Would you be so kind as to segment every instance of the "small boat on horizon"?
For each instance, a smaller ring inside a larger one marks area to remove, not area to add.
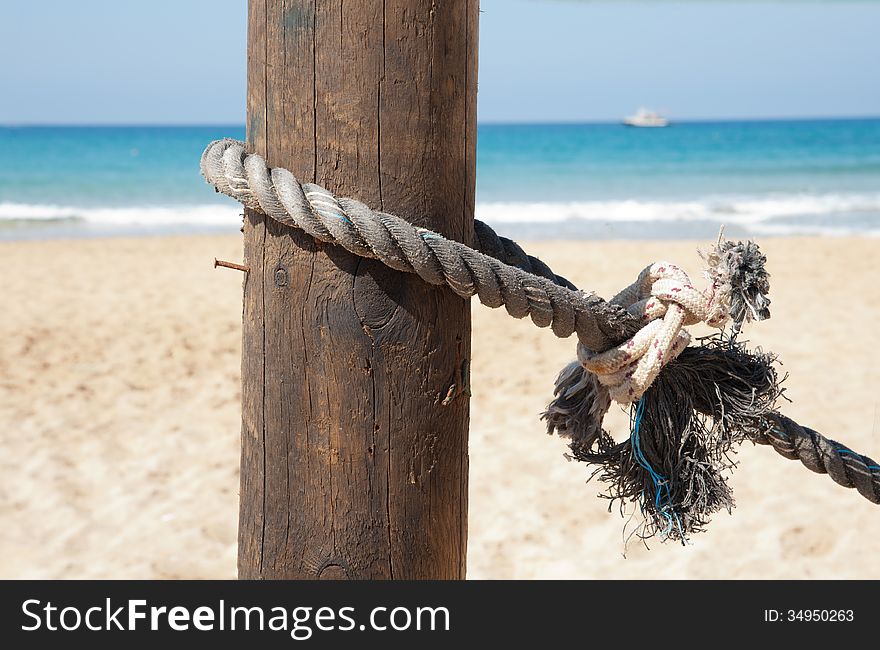
[[[645,108],[639,108],[636,114],[623,118],[623,124],[627,126],[652,128],[665,127],[669,125],[668,119],[659,113],[655,111]]]

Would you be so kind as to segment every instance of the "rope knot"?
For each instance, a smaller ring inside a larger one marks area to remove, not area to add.
[[[718,284],[715,280],[704,292],[694,287],[688,276],[679,266],[666,262],[657,262],[645,268],[634,283],[622,290],[610,302],[626,308],[629,313],[645,324],[631,339],[600,354],[578,345],[578,359],[583,367],[597,376],[600,383],[607,388],[612,398],[623,405],[638,401],[666,364],[680,354],[690,343],[691,337],[683,327],[703,322],[713,327],[723,327],[730,316]]]

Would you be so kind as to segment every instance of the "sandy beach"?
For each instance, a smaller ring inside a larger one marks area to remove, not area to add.
[[[238,477],[241,274],[212,267],[214,257],[240,260],[240,236],[227,235],[0,243],[3,287],[0,345],[0,578],[235,578]],[[472,412],[468,578],[880,578],[880,508],[766,447],[742,446],[731,482],[738,505],[731,516],[721,512],[687,547],[655,540],[648,550],[635,542],[624,548],[624,519],[596,496],[602,485],[587,481],[588,467],[564,460],[565,442],[546,435],[538,416],[547,403],[557,371],[574,356],[574,342],[474,303],[473,315]],[[750,342],[778,353],[788,374],[786,414],[876,459],[880,459],[880,354],[873,340],[880,314],[875,238],[764,239],[772,281],[772,319],[746,329]],[[628,242],[544,242],[523,246],[581,287],[608,296],[630,282],[647,262],[668,258],[700,277],[699,242]],[[610,425],[619,438],[626,435],[626,415],[614,406]]]

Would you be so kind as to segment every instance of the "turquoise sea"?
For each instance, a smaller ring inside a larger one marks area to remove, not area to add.
[[[880,119],[849,119],[845,120],[709,122],[675,123],[666,129],[635,129],[616,124],[480,125],[478,137],[477,215],[504,233],[524,238],[712,238],[723,223],[729,235],[860,234],[880,236]],[[243,126],[197,127],[0,127],[0,239],[237,230],[240,224],[238,204],[212,191],[198,175],[199,153],[210,140],[225,136],[244,138]]]

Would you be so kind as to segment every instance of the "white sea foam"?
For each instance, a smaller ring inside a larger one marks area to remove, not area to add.
[[[108,226],[119,225],[131,225],[164,227],[176,225],[213,226],[228,224],[232,225],[240,223],[241,208],[236,206],[212,205],[177,206],[158,206],[113,208],[107,207],[89,208],[43,204],[28,204],[5,202],[0,204],[0,221],[50,221],[73,220]]]
[[[673,222],[708,221],[754,227],[773,219],[786,219],[786,226],[797,227],[798,217],[815,226],[816,217],[828,216],[826,226],[833,227],[835,216],[855,214],[873,214],[877,216],[874,228],[880,228],[880,193],[874,194],[857,194],[791,195],[768,197],[708,197],[697,200],[681,201],[653,201],[631,200],[554,203],[482,203],[477,205],[476,218],[492,223],[545,223],[575,220],[613,223],[630,222]]]
[[[671,229],[677,223],[706,222],[739,226],[748,232],[769,235],[802,234],[863,234],[880,235],[880,194],[808,194],[753,197],[708,197],[691,200],[620,200],[536,203],[518,202],[482,202],[476,205],[476,217],[491,224],[550,224],[559,222],[605,224],[667,223]],[[174,226],[238,226],[242,209],[234,205],[206,205],[157,207],[92,208],[14,203],[0,203],[0,221],[42,221],[75,220],[108,227],[132,225],[162,229]]]

